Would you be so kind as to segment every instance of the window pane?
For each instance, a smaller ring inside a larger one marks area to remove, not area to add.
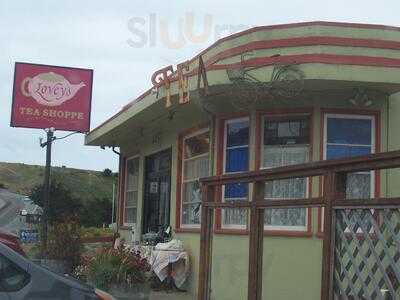
[[[248,169],[249,162],[248,161],[248,147],[246,147],[242,148],[228,149],[226,152],[226,163],[225,172],[232,172],[247,171]]]
[[[372,121],[369,119],[359,119],[339,118],[329,117],[327,121],[327,143],[346,144],[354,144],[371,145],[371,135]]]
[[[201,157],[185,161],[184,164],[184,179],[186,180],[190,180],[197,179],[208,176],[209,174],[209,157],[207,156],[203,156],[205,157]]]
[[[309,150],[308,146],[298,147],[294,147],[288,146],[290,147],[265,146],[263,153],[263,166],[267,168],[271,168],[275,167],[284,166],[303,163],[308,161]]]
[[[138,189],[138,185],[139,163],[139,159],[137,158],[133,159],[131,159],[127,161],[127,185],[126,189],[129,190],[136,190]]]
[[[226,225],[246,225],[247,219],[247,210],[245,209],[240,208],[237,208],[233,209],[222,209],[223,217],[223,224]]]
[[[265,120],[264,127],[264,145],[278,145],[301,144],[309,144],[309,125],[308,119],[303,118],[303,119],[277,120]]]
[[[191,224],[200,224],[200,214],[201,212],[200,207],[200,203],[195,203],[197,204],[183,204],[182,207],[182,224],[190,225]]]
[[[306,190],[307,178],[289,178],[291,179],[279,180],[271,181],[266,183],[265,192],[265,198],[273,198],[277,199],[281,198],[283,199],[298,198],[306,198]]]
[[[264,219],[266,225],[281,226],[297,226],[306,227],[306,208],[290,208],[288,209],[266,209],[265,212],[265,221]]]
[[[191,203],[201,202],[201,196],[200,185],[199,181],[193,181],[195,182],[191,182],[185,183],[183,185],[183,195],[182,202],[184,203],[193,202]]]
[[[327,145],[327,153],[326,155],[327,159],[330,159],[345,158],[357,156],[366,155],[371,153],[371,147],[369,146],[353,146],[333,145]]]
[[[136,223],[136,208],[134,207],[130,208],[125,208],[125,223],[133,224]]]
[[[360,119],[338,118],[327,118],[327,137],[328,145],[326,145],[326,159],[347,158],[356,156],[365,155],[372,153],[372,119]],[[346,197],[349,198],[369,198],[371,193],[371,177],[372,172],[361,172],[356,173],[347,174]],[[336,144],[349,144],[347,145],[334,145]],[[364,145],[366,146],[360,146],[359,144]]]
[[[263,162],[263,167],[270,168],[304,163],[309,160],[309,131],[307,118],[300,120],[290,120],[275,122],[265,122],[264,135]],[[290,178],[292,179],[278,180],[266,183],[265,193],[265,197],[271,199],[306,198],[307,178]],[[286,209],[282,209],[266,209],[265,212],[264,224],[268,226],[292,227],[295,226],[306,227],[306,208],[294,208]],[[303,146],[294,146],[297,144],[306,144]]]
[[[369,173],[352,173],[347,175],[346,196],[346,197],[351,199],[355,199],[359,198],[364,199],[370,198],[371,188],[371,173],[367,172]]]
[[[248,189],[248,184],[246,183],[240,183],[236,184],[229,184],[225,185],[225,199],[230,198],[245,198],[247,197]]]
[[[126,195],[127,197],[126,202],[126,206],[137,206],[138,191],[137,193],[137,191],[133,191],[131,192],[127,192]]]
[[[184,147],[184,159],[189,158],[203,154],[209,152],[209,142],[210,144],[209,136],[209,132],[206,132],[189,138],[185,140]]]
[[[249,139],[249,123],[248,119],[243,121],[233,122],[227,124],[227,147],[237,146],[248,145]]]
[[[200,223],[200,212],[201,196],[200,183],[198,179],[209,176],[209,156],[208,156],[210,144],[209,132],[205,132],[189,138],[185,139],[183,153],[183,173],[182,175],[184,181],[190,181],[182,183],[181,216],[181,221],[183,225],[191,225]]]
[[[132,223],[136,223],[136,210],[138,198],[139,178],[139,158],[136,158],[127,160],[127,177],[125,197],[125,207],[124,222],[132,224]]]

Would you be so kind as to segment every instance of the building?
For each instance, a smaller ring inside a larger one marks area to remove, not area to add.
[[[375,25],[323,22],[304,23],[258,27],[221,39],[195,57],[179,65],[176,71],[170,66],[156,72],[152,77],[153,87],[127,105],[120,112],[86,135],[86,145],[120,147],[119,229],[129,240],[131,227],[135,226],[136,238],[163,225],[172,225],[174,235],[182,241],[190,254],[192,265],[188,288],[188,299],[195,299],[198,276],[200,187],[197,179],[206,176],[365,154],[399,149],[400,139],[396,131],[400,125],[400,28]],[[265,218],[264,259],[264,299],[320,299],[322,240],[321,209],[276,209],[268,211]],[[241,209],[228,209],[216,212],[213,244],[212,299],[245,299],[247,294],[248,242],[248,217]],[[380,172],[352,173],[348,178],[347,196],[351,198],[387,197],[399,194],[398,173],[394,171]],[[266,186],[266,199],[317,197],[321,192],[321,181],[316,179],[302,178],[271,183]],[[219,190],[216,196],[221,201],[248,199],[248,185],[231,185]]]

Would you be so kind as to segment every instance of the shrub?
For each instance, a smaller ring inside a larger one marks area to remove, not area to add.
[[[50,224],[61,222],[62,224],[66,218],[67,219],[80,213],[82,209],[82,205],[81,200],[73,196],[71,191],[61,182],[55,181],[57,180],[52,180],[50,187],[50,198],[48,216],[48,220]],[[34,187],[29,194],[29,198],[37,205],[44,208],[43,198],[44,192],[44,188],[43,184]]]
[[[106,237],[113,236],[113,230],[108,228],[104,228],[88,227],[82,227],[81,230],[81,238],[87,238],[102,237]]]
[[[66,272],[71,273],[81,262],[81,256],[82,250],[80,229],[80,225],[77,218],[70,217],[63,222],[54,223],[51,227],[49,233],[47,256],[50,259],[59,260],[65,263]]]
[[[105,248],[96,253],[94,257],[86,260],[83,264],[75,269],[74,275],[82,280],[86,280],[100,289],[109,290],[112,285],[117,285],[121,287],[129,287],[139,283],[144,283],[147,279],[147,273],[150,269],[150,267],[145,259],[142,259],[138,253],[133,253],[121,247],[117,249],[111,248]]]

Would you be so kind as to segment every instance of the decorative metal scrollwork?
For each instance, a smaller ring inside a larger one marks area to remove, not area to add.
[[[226,70],[228,77],[232,83],[232,86],[229,90],[232,105],[239,110],[250,110],[256,103],[258,101],[264,98],[278,97],[291,98],[298,96],[303,91],[304,85],[304,73],[299,69],[297,65],[276,65],[274,67],[270,81],[265,82],[260,80],[251,74],[250,72],[261,67],[243,68],[244,57],[252,54],[247,53],[241,55],[241,66],[238,68]]]

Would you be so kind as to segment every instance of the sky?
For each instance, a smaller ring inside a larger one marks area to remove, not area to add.
[[[39,138],[45,136],[44,131],[39,129],[10,128],[10,119],[14,65],[15,61],[86,68],[94,69],[91,129],[96,127],[121,109],[121,107],[150,87],[150,78],[153,72],[167,65],[175,65],[192,57],[221,37],[255,26],[320,20],[367,23],[400,26],[400,0],[351,0],[322,1],[310,0],[291,0],[269,1],[254,0],[240,1],[209,0],[195,1],[118,1],[86,1],[38,0],[34,1],[12,0],[0,0],[0,161],[44,165],[46,151],[39,146]],[[118,157],[109,149],[103,150],[98,147],[84,146],[84,135],[79,134],[54,142],[52,165],[97,170],[109,168],[115,171],[118,167]],[[66,132],[56,132],[55,136],[62,137]]]

